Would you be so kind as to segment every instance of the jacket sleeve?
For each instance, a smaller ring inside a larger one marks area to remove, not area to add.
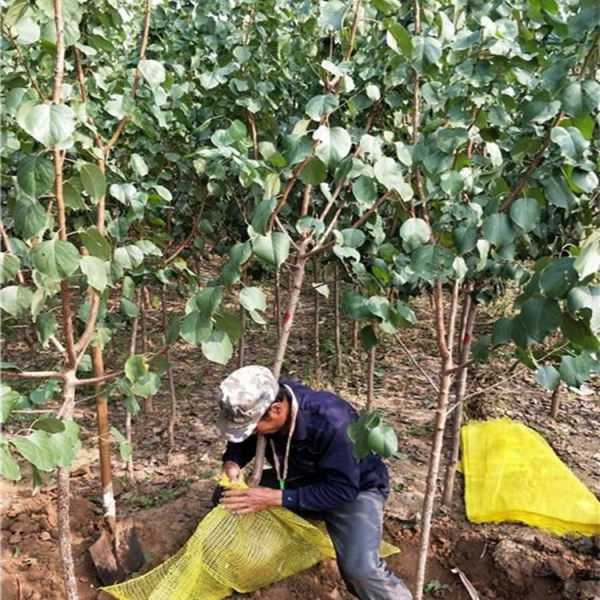
[[[247,439],[239,443],[228,442],[227,445],[226,450],[222,458],[223,462],[231,461],[237,463],[241,469],[255,456],[257,435],[252,435]]]
[[[324,436],[322,455],[318,463],[318,468],[322,475],[321,482],[300,487],[294,490],[285,490],[283,494],[283,506],[292,510],[322,511],[332,509],[352,501],[356,498],[359,492],[360,480],[360,471],[358,462],[352,453],[353,445],[347,434],[348,421],[335,427],[331,424]]]

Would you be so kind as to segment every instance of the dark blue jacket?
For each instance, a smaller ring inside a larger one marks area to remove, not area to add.
[[[281,383],[286,384],[292,389],[298,401],[299,409],[289,455],[289,468],[283,496],[283,506],[297,512],[320,512],[338,507],[354,500],[360,491],[377,488],[385,495],[388,491],[388,476],[386,467],[378,457],[372,454],[359,461],[352,455],[353,444],[347,434],[348,425],[357,419],[357,413],[349,404],[334,394],[326,391],[315,391],[291,380],[282,379]],[[232,461],[243,467],[255,456],[257,435],[252,435],[242,443],[229,443],[222,461]],[[266,458],[270,464],[274,464],[270,439],[273,440],[282,470],[287,435],[278,433],[267,436]]]

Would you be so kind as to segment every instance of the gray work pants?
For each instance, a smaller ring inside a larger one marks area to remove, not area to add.
[[[389,570],[379,554],[379,549],[382,537],[383,509],[385,498],[378,490],[361,491],[354,501],[325,513],[324,518],[336,552],[337,563],[343,578],[350,592],[361,600],[412,600],[412,595],[404,583]]]

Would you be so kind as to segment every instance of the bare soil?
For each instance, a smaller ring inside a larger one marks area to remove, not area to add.
[[[167,441],[168,392],[166,384],[154,401],[154,413],[138,415],[134,421],[135,482],[127,482],[123,462],[113,454],[119,516],[132,515],[148,561],[145,571],[159,564],[183,545],[210,507],[210,499],[225,443],[215,427],[215,392],[219,380],[235,367],[235,359],[227,368],[207,362],[199,351],[181,342],[174,347],[173,360],[179,411],[175,448],[168,454]],[[481,525],[467,522],[462,501],[462,479],[458,474],[454,505],[436,511],[427,577],[427,598],[450,600],[471,599],[455,568],[461,570],[484,600],[600,600],[600,539],[559,538],[520,524]],[[406,460],[389,460],[392,488],[386,508],[385,537],[402,549],[388,560],[390,566],[414,591],[419,539],[419,521],[434,414],[435,393],[423,374],[390,338],[378,348],[376,406],[385,410],[388,422],[396,428]],[[506,360],[495,358],[490,364],[473,367],[469,381],[467,415],[475,419],[507,415],[542,432],[557,453],[595,494],[600,497],[600,385],[596,379],[581,393],[565,392],[558,420],[549,418],[550,395],[534,383],[532,374],[521,367],[509,373]],[[64,597],[58,553],[55,479],[50,475],[41,491],[33,497],[28,481],[13,485],[2,482],[2,599],[7,600],[60,600]],[[85,448],[78,457],[72,471],[71,523],[74,558],[81,600],[103,598],[88,550],[100,533],[102,514],[93,402],[81,394],[75,417],[82,428]],[[250,595],[232,597],[262,600],[351,599],[333,561],[329,561]],[[365,356],[345,342],[343,374],[336,378],[332,375],[333,320],[329,304],[321,310],[323,372],[319,386],[335,391],[360,409],[366,398]],[[300,310],[284,369],[285,374],[314,386],[311,302],[305,301]],[[424,300],[416,305],[420,325],[402,333],[402,339],[423,370],[435,381],[437,364],[428,304]],[[275,343],[273,329],[251,325],[247,338],[246,363],[270,364]],[[4,359],[41,368],[47,357],[31,360],[26,340],[5,340]],[[117,402],[111,405],[111,422],[123,431],[124,409]],[[151,314],[152,347],[160,346],[160,316]],[[476,331],[485,329],[490,318],[481,312]],[[344,323],[344,338],[350,341],[350,324]]]

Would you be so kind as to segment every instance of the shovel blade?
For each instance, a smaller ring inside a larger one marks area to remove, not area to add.
[[[117,562],[124,571],[129,574],[139,571],[145,561],[144,555],[133,523],[133,519],[129,517],[116,523],[115,534],[115,549]]]
[[[103,531],[100,537],[90,548],[90,554],[100,579],[103,585],[111,585],[125,580],[129,574],[136,572],[144,565],[144,556],[131,518],[115,523],[114,534],[107,530]]]

